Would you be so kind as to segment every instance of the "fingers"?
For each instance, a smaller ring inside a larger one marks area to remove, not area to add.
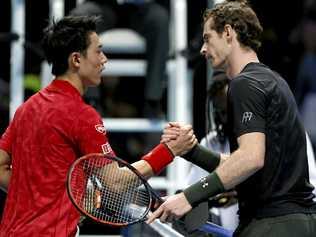
[[[179,132],[181,128],[177,127],[165,127],[163,131],[165,132],[163,133],[175,133]]]
[[[190,148],[193,148],[198,142],[197,137],[196,139],[195,135],[193,135],[190,140],[189,145],[190,143]]]
[[[165,128],[163,131],[163,135],[167,136],[171,136],[178,137],[180,135],[181,131],[179,128]]]
[[[159,218],[160,221],[164,223],[169,222],[171,222],[176,219],[170,212],[171,211],[167,211],[165,207],[161,206],[159,208],[150,215],[149,216],[146,222],[147,224],[151,224],[155,219]]]
[[[168,197],[169,196],[163,196],[160,198],[164,201],[166,201]]]
[[[182,123],[178,122],[167,122],[169,123],[165,126],[172,127],[178,127],[179,128],[180,127]]]
[[[181,134],[186,134],[192,130],[193,130],[191,125],[187,124],[187,125],[182,124],[173,122],[169,122],[165,127],[163,131],[164,136],[165,135],[172,136],[177,136]]]
[[[192,125],[188,124],[187,124],[183,126],[182,125],[182,129],[185,131],[188,131],[193,130]]]
[[[148,224],[152,223],[156,218],[161,218],[159,217],[163,214],[161,214],[164,210],[162,206],[162,203],[157,201],[154,205],[154,209],[156,209],[156,210],[148,215],[148,218],[146,222]],[[162,201],[164,202],[166,201],[168,197],[167,196],[163,196],[162,198],[161,196]]]
[[[149,216],[149,217],[146,222],[147,224],[151,224],[155,219],[160,217],[162,215],[163,211],[163,209],[161,205],[159,208],[150,215]]]
[[[172,140],[178,139],[177,138],[180,134],[180,127],[178,126],[174,126],[170,123],[166,125],[163,131],[163,135],[162,135],[160,143],[166,143]]]
[[[188,133],[182,136],[185,136],[185,139],[184,139],[187,144],[190,150],[195,144],[196,146],[197,141],[196,137],[192,128],[187,132]]]
[[[154,210],[158,209],[161,204],[159,201],[157,201],[154,203],[153,210]]]
[[[169,221],[173,218],[172,217],[168,215],[170,214],[165,211],[163,211],[162,214],[159,219],[160,219],[160,221],[164,223]]]
[[[175,156],[176,156],[187,153],[189,151],[197,144],[197,140],[194,134],[193,130],[192,125],[188,124],[184,124],[176,122],[169,122],[165,127],[165,128],[161,137],[160,143],[165,143]]]
[[[169,222],[180,218],[187,213],[192,209],[191,205],[188,202],[183,193],[181,193],[168,197],[166,201],[155,211],[150,215],[146,222],[148,224],[152,223],[156,218],[159,218],[161,222]]]
[[[176,140],[177,136],[175,135],[170,135],[172,136],[163,134],[161,137],[160,143],[167,143],[172,140]]]

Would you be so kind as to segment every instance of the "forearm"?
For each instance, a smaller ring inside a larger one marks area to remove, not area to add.
[[[255,173],[263,167],[263,161],[256,161],[254,157],[247,154],[241,150],[237,150],[228,157],[228,161],[221,164],[216,170],[216,172],[223,185],[226,191],[233,188],[244,181]]]
[[[194,206],[207,199],[225,191],[233,188],[245,180],[256,172],[263,167],[264,161],[264,152],[259,149],[256,154],[256,152],[251,152],[239,149],[229,156],[227,155],[222,155],[223,159],[227,160],[220,165],[219,165],[216,170],[209,175],[201,179],[201,180],[185,189],[184,193],[189,203]]]
[[[216,171],[222,183],[226,190],[233,188],[244,181],[259,170],[264,166],[265,158],[265,146],[266,142],[265,134],[261,132],[254,132],[250,133],[246,133],[237,138],[239,148],[228,157],[227,161],[222,164]]]
[[[184,158],[190,162],[209,172],[213,171],[226,160],[227,156],[227,155],[222,154],[215,152],[212,151],[198,144],[194,147],[193,147],[191,151],[186,154],[182,156]]]
[[[152,168],[148,162],[144,160],[140,160],[138,161],[133,163],[132,166],[135,168],[147,179],[152,178],[150,177],[154,176],[154,172]]]
[[[190,186],[184,190],[184,194],[189,203],[193,207],[206,200],[209,198],[214,196],[225,191],[233,188],[245,180],[261,168],[252,161],[249,161],[250,158],[243,156],[241,151],[237,151],[228,157],[228,161],[219,166],[216,170],[209,175],[204,177],[194,184]]]

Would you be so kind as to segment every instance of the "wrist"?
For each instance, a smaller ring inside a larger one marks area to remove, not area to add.
[[[220,163],[220,154],[216,152],[214,152],[198,144],[197,143],[189,152],[182,156],[185,159],[202,168],[209,172],[211,172],[216,169],[216,168]]]
[[[164,144],[159,144],[151,151],[141,158],[144,160],[147,162],[148,162],[152,169],[155,174],[159,174],[165,167],[173,161],[174,157],[174,156],[170,149]]]
[[[212,172],[211,174],[201,179],[201,180],[185,189],[183,192],[186,198],[192,207],[196,206],[202,202],[208,200],[209,198],[225,191],[224,187],[220,179],[216,173],[217,172]]]
[[[173,148],[169,146],[168,143],[160,143],[166,147],[166,150],[167,148],[170,153],[170,155],[171,153],[173,157],[177,156],[176,152],[173,150],[175,149],[171,149]]]
[[[175,143],[168,141],[170,142],[163,143],[173,155],[175,158],[175,156],[179,156],[179,151],[177,149],[177,145],[176,147]]]

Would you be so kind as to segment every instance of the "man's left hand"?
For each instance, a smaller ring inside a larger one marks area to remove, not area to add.
[[[173,195],[167,198],[165,202],[155,211],[151,214],[146,222],[148,224],[152,223],[156,218],[159,218],[161,222],[170,222],[174,220],[176,220],[180,218],[187,213],[192,209],[192,207],[187,200],[182,191],[181,193]]]

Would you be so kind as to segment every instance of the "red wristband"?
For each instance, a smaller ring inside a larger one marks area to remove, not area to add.
[[[161,172],[167,165],[173,161],[174,157],[174,156],[166,145],[162,144],[159,144],[151,151],[142,157],[142,159],[148,162],[152,168],[155,174],[157,174]]]

